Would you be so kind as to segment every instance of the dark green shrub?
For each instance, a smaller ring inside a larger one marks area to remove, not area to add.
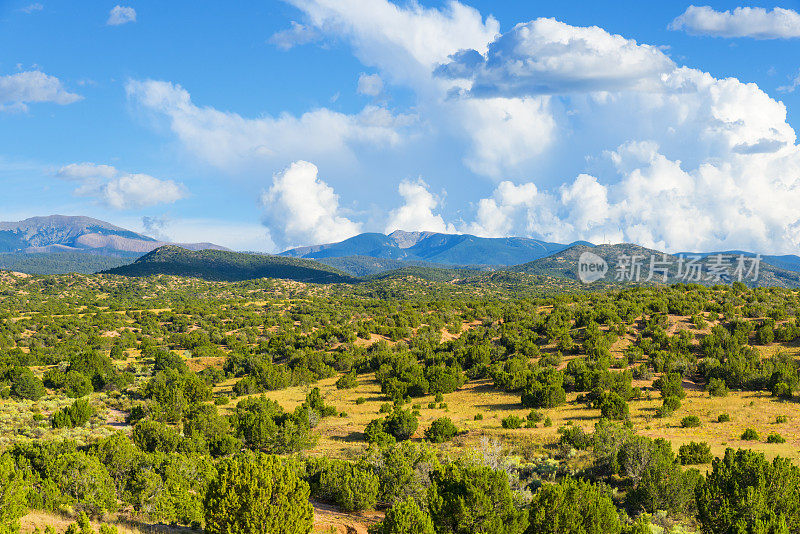
[[[53,413],[51,423],[53,428],[66,428],[81,427],[85,425],[95,413],[94,409],[86,400],[78,399],[73,404]]]
[[[17,398],[32,400],[38,400],[45,395],[46,391],[41,380],[34,375],[31,370],[26,367],[21,367],[16,369],[12,372],[11,395]]]
[[[775,335],[773,328],[769,325],[765,325],[757,329],[756,334],[756,338],[758,342],[763,345],[769,344],[774,341]]]
[[[398,502],[387,511],[383,521],[369,528],[369,534],[435,534],[434,526],[431,518],[427,511],[420,508],[416,501],[412,498],[408,498]]]
[[[321,472],[319,480],[319,491],[321,496],[335,503],[347,512],[359,511],[373,508],[376,504],[379,490],[379,477],[366,466],[340,460],[333,462]]]
[[[304,408],[308,408],[321,418],[332,416],[338,413],[335,407],[326,405],[323,399],[319,388],[315,386],[307,395],[305,401],[302,406]]]
[[[583,450],[588,448],[592,442],[592,437],[586,434],[582,427],[575,425],[566,425],[558,429],[558,433],[560,434],[560,442],[562,445],[566,445],[578,450]]]
[[[626,496],[626,503],[629,509],[637,509],[652,513],[662,509],[675,516],[692,514],[694,509],[694,488],[702,475],[695,469],[682,470],[668,441],[661,439],[651,440],[637,435],[623,447],[622,462],[624,471],[630,476],[635,485]]]
[[[767,437],[767,443],[776,444],[786,443],[786,439],[782,437],[779,433],[775,432],[771,432]]]
[[[525,420],[520,417],[513,415],[509,415],[501,420],[501,424],[503,428],[508,429],[517,429],[521,428]]]
[[[275,402],[263,396],[243,399],[237,403],[234,413],[230,418],[230,422],[236,437],[242,440],[246,446],[254,450],[277,454],[296,452],[309,447],[313,444],[313,439],[310,429],[310,408],[305,405],[298,406],[294,413],[284,413],[282,408]]]
[[[424,372],[424,376],[428,383],[428,392],[437,394],[448,393],[455,391],[464,384],[465,380],[464,372],[457,364],[455,365],[434,365],[425,367]]]
[[[485,466],[456,461],[434,471],[430,476],[431,485],[428,491],[428,500],[431,516],[437,532],[452,534],[490,533],[495,534],[523,534],[528,523],[527,513],[516,506],[514,495],[511,490],[506,472],[501,470],[497,471]]]
[[[566,394],[563,387],[564,375],[559,371],[551,369],[546,369],[541,371],[531,378],[531,380],[523,392],[521,398],[522,406],[530,408],[552,408],[562,405],[566,400]]]
[[[675,396],[668,396],[663,399],[663,405],[657,409],[656,415],[659,417],[666,417],[670,415],[675,411],[680,408],[681,404],[680,400]]]
[[[313,526],[314,515],[312,506],[309,501],[309,486],[298,474],[293,466],[277,457],[259,453],[255,454],[243,454],[222,460],[217,467],[217,475],[210,483],[204,499],[205,532],[212,534],[258,534],[266,532],[277,534],[292,534],[310,532]]]
[[[724,380],[717,378],[711,378],[708,384],[706,389],[711,396],[718,397],[724,397],[729,394],[729,390]]]
[[[397,409],[385,419],[384,426],[385,431],[392,436],[398,441],[403,441],[409,439],[418,428],[418,420],[412,413],[407,410]]]
[[[148,419],[143,419],[134,425],[132,432],[132,441],[142,450],[148,452],[156,452],[171,453],[177,450],[181,438],[175,430],[159,422]]]
[[[541,422],[543,418],[542,414],[536,410],[531,410],[526,417],[528,421],[535,423]]]
[[[757,441],[759,440],[759,436],[757,432],[753,429],[752,428],[748,428],[742,433],[741,438],[742,440],[751,441]]]
[[[228,419],[219,415],[216,405],[203,403],[191,405],[184,413],[183,422],[183,432],[186,437],[190,439],[202,439],[210,443],[218,440],[229,433],[230,426]]]
[[[663,398],[674,397],[681,399],[685,398],[686,394],[682,384],[683,380],[682,376],[678,373],[668,373],[663,375],[653,382],[653,387],[657,389],[661,392]]]
[[[530,506],[529,517],[530,524],[525,534],[556,534],[571,533],[594,534],[619,534],[623,528],[618,512],[610,496],[592,483],[568,477],[557,484],[542,485],[534,496]]]
[[[425,436],[426,440],[436,443],[442,443],[451,440],[458,432],[458,430],[450,418],[442,417],[433,421],[430,426],[425,432]]]
[[[79,509],[87,511],[91,515],[99,516],[105,512],[114,512],[117,508],[116,488],[106,468],[96,457],[88,455],[83,452],[75,452],[59,456],[52,467],[53,479],[63,494],[74,500]]]
[[[789,422],[787,416],[783,415],[781,415],[776,417],[776,424],[781,424]]]
[[[396,439],[385,430],[385,419],[379,418],[371,421],[365,428],[364,434],[367,442],[376,444],[381,447],[396,443]]]
[[[713,458],[710,447],[707,442],[693,442],[680,446],[678,456],[682,465],[693,465],[706,464],[711,462]]]
[[[697,517],[701,524],[703,532],[723,533],[736,532],[754,532],[775,533],[800,531],[800,494],[796,491],[800,484],[800,470],[787,459],[777,458],[768,463],[762,454],[749,450],[737,450],[727,449],[723,458],[713,460],[711,471],[705,479],[701,479],[696,491]]]
[[[343,375],[337,380],[335,384],[338,389],[351,389],[357,386],[358,384],[357,376],[355,372],[351,372]]]
[[[681,426],[684,428],[696,428],[701,426],[701,422],[698,416],[691,415],[693,416],[688,416],[684,417],[681,421]]]
[[[615,392],[611,392],[604,395],[600,403],[600,408],[602,417],[615,420],[623,420],[629,418],[629,407],[627,401]]]
[[[771,391],[773,395],[782,399],[789,400],[793,399],[793,390],[792,386],[788,382],[781,381],[774,384]]]
[[[69,370],[64,376],[64,381],[62,387],[65,395],[75,398],[79,398],[87,395],[93,392],[94,390],[91,380],[83,374],[73,370]]]
[[[19,532],[19,520],[27,512],[26,485],[23,479],[24,473],[17,468],[11,454],[3,453],[0,456],[0,534],[15,534]]]
[[[728,414],[720,414],[717,419],[718,422],[721,423],[726,422],[730,422],[731,420],[730,415]]]

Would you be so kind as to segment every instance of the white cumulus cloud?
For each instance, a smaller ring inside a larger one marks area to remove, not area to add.
[[[441,215],[434,213],[440,203],[439,199],[430,192],[427,185],[421,178],[415,181],[405,180],[398,185],[398,191],[404,201],[403,205],[391,211],[385,230],[387,234],[396,230],[413,231],[426,231],[455,233],[455,228],[450,224],[446,224]]]
[[[695,35],[704,35],[727,38],[746,37],[758,39],[787,39],[800,37],[800,14],[793,10],[777,7],[771,10],[758,7],[738,7],[731,11],[717,11],[709,6],[696,6],[692,5],[687,8],[685,12],[671,22],[669,28],[673,30],[682,30]]]
[[[146,174],[136,173],[124,173],[109,165],[99,165],[92,163],[75,163],[64,166],[58,170],[57,177],[80,183],[75,191],[76,195],[92,198],[111,208],[121,210],[138,209],[156,205],[173,203],[186,197],[186,190],[184,186],[171,180],[162,180]]]
[[[673,69],[675,64],[655,46],[637,44],[634,40],[611,34],[598,27],[575,27],[547,17],[518,25],[493,41],[484,55],[476,50],[462,50],[453,56],[453,60],[436,70],[439,75],[452,78],[465,78],[471,81],[470,93],[475,96],[510,96],[539,94],[580,93],[596,91],[643,90],[658,88],[661,73]]]
[[[366,65],[384,67],[391,65],[391,69],[387,69],[395,80],[418,82],[420,78],[431,78],[433,67],[443,62],[452,54],[462,49],[481,49],[499,32],[499,22],[490,16],[484,19],[476,9],[454,1],[447,2],[442,9],[424,7],[415,2],[400,6],[386,0],[373,0],[366,2],[359,0],[288,0],[306,14],[310,24],[329,35],[346,37],[350,39],[360,60]]]
[[[339,203],[339,198],[332,188],[318,177],[318,169],[314,164],[304,161],[296,161],[287,168],[273,176],[273,184],[260,197],[264,209],[265,223],[269,228],[272,239],[285,248],[302,245],[336,242],[358,234],[361,230],[361,224],[353,221],[343,215]]]
[[[64,105],[74,103],[83,97],[65,90],[59,79],[39,71],[35,70],[20,72],[15,74],[0,76],[0,111],[26,111],[29,103],[49,102]]]
[[[394,115],[385,107],[367,106],[357,114],[349,115],[322,108],[307,112],[298,117],[285,113],[275,117],[246,118],[234,113],[195,105],[187,91],[180,86],[168,82],[148,80],[127,82],[126,89],[129,97],[144,108],[166,118],[172,130],[188,150],[213,165],[228,169],[258,163],[270,162],[284,164],[288,160],[330,158],[348,158],[355,160],[353,149],[360,146],[386,147],[400,144],[403,139],[403,130],[415,120],[410,115]]]
[[[110,10],[106,24],[112,26],[122,25],[127,23],[136,22],[137,16],[135,9],[131,7],[117,5]]]

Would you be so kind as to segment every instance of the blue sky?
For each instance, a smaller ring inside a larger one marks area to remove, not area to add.
[[[212,241],[238,250],[272,250],[341,239],[362,231],[427,230],[473,233],[488,236],[523,235],[554,241],[630,241],[667,250],[742,248],[764,252],[797,252],[800,239],[800,154],[794,132],[800,124],[800,2],[708,2],[691,9],[687,2],[390,2],[386,0],[291,0],[287,2],[92,2],[0,1],[0,220],[55,213],[92,216],[175,241]]]

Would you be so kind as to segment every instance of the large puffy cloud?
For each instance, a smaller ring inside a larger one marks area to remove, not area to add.
[[[793,10],[776,7],[770,11],[757,7],[738,7],[731,11],[719,12],[708,6],[696,6],[692,5],[687,8],[685,12],[672,21],[669,27],[674,30],[683,30],[691,34],[729,38],[740,37],[747,37],[759,39],[787,39],[800,37],[800,14]]]
[[[163,204],[173,203],[185,197],[187,193],[184,186],[171,180],[162,180],[146,174],[134,173],[124,173],[109,165],[98,165],[91,163],[76,163],[67,165],[59,169],[57,174],[60,178],[72,181],[77,181],[79,185],[75,191],[75,195],[93,198],[99,202],[109,207],[122,210],[137,209]]]
[[[464,230],[475,235],[487,237],[507,236],[527,225],[520,218],[524,218],[549,201],[548,197],[540,195],[538,189],[534,183],[528,183],[516,185],[509,181],[503,181],[497,187],[492,197],[481,199],[478,204],[475,221],[469,224]]]
[[[402,7],[386,0],[373,0],[369,2],[358,0],[287,0],[306,14],[311,25],[328,34],[347,37],[352,42],[356,54],[364,64],[383,68],[394,80],[417,85],[423,79],[430,79],[434,68],[460,49],[476,49],[482,51],[499,31],[499,23],[492,16],[484,19],[476,9],[454,1],[448,2],[443,9],[425,8],[414,2]]]
[[[419,179],[415,181],[404,180],[399,184],[398,191],[404,201],[403,205],[391,211],[385,230],[387,234],[396,230],[413,231],[455,232],[455,228],[451,225],[445,223],[441,215],[434,213],[440,203],[439,199],[430,192],[427,184],[423,180]]]
[[[464,81],[433,75],[437,68],[460,50],[473,50],[482,54],[499,33],[499,23],[492,17],[484,17],[474,8],[450,0],[442,9],[421,7],[417,2],[401,6],[386,0],[376,0],[366,3],[355,0],[288,0],[306,14],[309,23],[324,34],[349,40],[357,57],[365,64],[379,69],[386,80],[408,86],[418,95],[418,108],[430,127],[452,140],[462,140],[464,155],[461,160],[472,172],[498,179],[507,174],[517,175],[533,157],[547,150],[556,135],[547,97],[530,97],[521,99],[495,98],[470,101],[449,98],[452,93],[464,87]]]
[[[631,142],[605,154],[618,175],[618,180],[602,183],[594,176],[583,174],[554,191],[540,193],[530,184],[515,185],[503,182],[491,198],[480,200],[477,220],[467,229],[481,235],[507,235],[517,230],[553,241],[564,242],[583,239],[598,243],[626,241],[673,252],[739,248],[788,252],[796,249],[800,234],[796,206],[800,199],[800,161],[794,148],[783,148],[780,153],[737,156],[726,162],[707,162],[691,170],[683,169],[680,162],[665,157],[654,142]]]
[[[339,197],[329,185],[319,179],[317,166],[305,161],[297,161],[282,171],[274,175],[271,187],[263,193],[261,199],[265,214],[265,222],[271,231],[271,236],[279,246],[288,247],[300,245],[335,242],[342,240],[357,234],[361,231],[361,225],[344,216],[339,205]]]
[[[83,98],[66,90],[59,79],[37,70],[20,72],[10,75],[0,76],[0,111],[26,111],[29,103],[49,102],[64,105],[73,103]]]
[[[452,136],[465,136],[468,148],[463,158],[464,164],[475,173],[494,178],[499,178],[508,173],[513,174],[548,150],[556,136],[557,125],[550,108],[550,99],[546,97],[498,98],[485,99],[461,99],[447,102],[442,105],[444,120],[451,121]]]
[[[454,59],[437,69],[438,74],[451,78],[465,78],[471,80],[470,93],[475,96],[509,96],[579,92],[659,89],[661,73],[675,68],[673,62],[654,46],[642,45],[618,35],[613,35],[598,27],[574,27],[556,20],[543,18],[518,25],[491,43],[484,55],[475,50],[463,50],[454,55]]]
[[[281,162],[298,158],[315,159],[322,157],[354,159],[353,149],[358,146],[394,146],[402,141],[402,130],[413,122],[413,117],[406,115],[396,116],[383,107],[368,106],[356,115],[348,115],[322,108],[305,113],[298,117],[285,113],[277,117],[245,118],[237,114],[195,105],[187,91],[180,86],[168,82],[148,80],[128,82],[126,87],[129,98],[151,111],[167,118],[173,132],[191,152],[213,165],[224,168],[237,167],[255,162],[262,163],[266,161]]]

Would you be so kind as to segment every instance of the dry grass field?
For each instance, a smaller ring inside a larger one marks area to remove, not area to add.
[[[644,399],[630,401],[631,420],[638,433],[653,438],[664,438],[672,442],[674,449],[691,441],[707,441],[715,455],[720,456],[726,448],[750,448],[764,453],[769,458],[780,456],[800,461],[800,403],[779,401],[765,392],[732,392],[726,397],[713,397],[690,383],[684,383],[688,395],[682,402],[682,407],[669,417],[658,418],[653,415],[661,403],[660,394],[651,387],[652,381],[637,381],[634,385],[646,388]],[[433,420],[446,415],[463,431],[451,446],[459,448],[476,448],[485,435],[515,444],[518,453],[534,454],[559,441],[558,428],[570,422],[591,433],[600,416],[599,410],[587,408],[584,403],[575,401],[578,394],[568,394],[566,405],[540,412],[552,419],[552,426],[509,430],[501,427],[501,419],[511,414],[525,419],[530,410],[521,406],[519,395],[497,391],[488,380],[471,381],[456,392],[444,395],[444,407],[427,408],[435,397],[428,396],[412,400],[420,408],[419,429],[413,439],[421,440],[424,431]],[[338,390],[335,385],[336,377],[317,383],[326,402],[348,415],[323,419],[315,430],[319,436],[319,442],[308,454],[352,459],[366,447],[362,433],[364,428],[371,420],[384,415],[378,412],[386,401],[373,375],[359,376],[359,386],[348,390]],[[305,386],[270,392],[264,394],[290,410],[302,403],[310,387]],[[691,415],[698,416],[703,424],[698,428],[681,428],[681,418]],[[742,441],[740,437],[745,428],[753,428],[759,433],[760,441]],[[769,444],[765,442],[767,435],[774,430],[787,439],[784,444]],[[717,423],[717,416],[724,413],[730,414],[731,422]],[[780,425],[775,422],[778,415],[785,415],[789,421]],[[483,420],[474,420],[477,414],[483,414]],[[360,398],[365,400],[360,404],[356,401]],[[230,387],[223,386],[221,392]]]

